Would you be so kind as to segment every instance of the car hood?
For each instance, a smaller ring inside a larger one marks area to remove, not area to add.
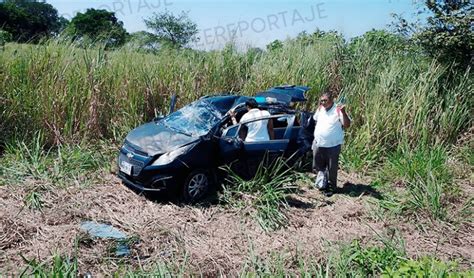
[[[142,151],[146,152],[149,156],[166,153],[180,147],[195,141],[199,140],[198,138],[189,136],[178,132],[165,126],[162,124],[154,122],[150,122],[136,128],[129,133],[126,138],[126,142],[133,145],[133,147],[138,148]]]

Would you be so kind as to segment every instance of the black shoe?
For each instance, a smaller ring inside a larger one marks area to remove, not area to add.
[[[334,193],[333,190],[329,189],[327,189],[323,191],[323,193],[326,197],[330,197],[333,196]]]

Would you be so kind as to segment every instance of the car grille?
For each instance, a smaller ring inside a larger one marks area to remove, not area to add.
[[[132,153],[140,155],[146,157],[149,155],[145,152],[133,147],[130,143],[127,142],[129,141],[126,141],[123,147],[129,152],[133,152]]]
[[[125,154],[121,153],[119,159],[119,163],[121,163],[121,161],[125,161],[131,164],[132,166],[132,175],[134,176],[138,176],[143,168],[144,166],[144,162],[131,158],[127,157]]]

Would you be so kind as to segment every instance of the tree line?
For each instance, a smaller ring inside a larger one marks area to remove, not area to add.
[[[88,9],[83,13],[77,13],[70,21],[58,15],[58,11],[51,5],[47,3],[24,0],[7,0],[0,4],[0,46],[6,42],[13,41],[24,43],[39,43],[42,39],[60,37],[87,45],[94,43],[102,43],[108,48],[120,47],[127,43],[133,44],[136,48],[145,50],[154,51],[164,46],[181,48],[199,40],[197,36],[198,30],[197,24],[192,21],[184,11],[177,15],[167,11],[156,13],[143,21],[149,31],[141,31],[129,34],[113,12],[99,9]],[[472,27],[474,20],[473,4],[468,0],[425,0],[423,5],[419,6],[419,14],[428,15],[422,20],[410,22],[398,15],[394,15],[392,30],[396,40],[404,41],[421,47],[428,55],[438,58],[441,62],[452,63],[463,69],[471,65],[473,61],[474,31]],[[311,37],[317,37],[325,34],[334,35],[336,32],[324,32],[318,30],[310,35],[304,32],[298,37],[311,44]],[[375,42],[387,39],[387,32],[369,32],[370,39]],[[267,46],[267,50],[274,50],[283,46],[282,42],[274,41]]]
[[[154,49],[164,45],[180,48],[197,39],[196,35],[198,31],[197,24],[191,21],[186,12],[176,15],[167,11],[157,14],[145,19],[145,24],[151,32],[143,31],[128,34],[122,23],[113,12],[102,9],[95,9],[91,8],[82,13],[77,13],[70,21],[59,15],[57,10],[50,4],[42,2],[36,2],[25,0],[7,0],[0,4],[0,42],[13,41],[23,43],[38,43],[45,39],[59,37],[86,44],[100,43],[109,48],[119,47],[132,40],[142,48]]]

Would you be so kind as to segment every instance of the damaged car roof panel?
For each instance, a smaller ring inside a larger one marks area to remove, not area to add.
[[[279,102],[284,103],[288,105],[292,102],[302,102],[306,101],[305,93],[310,90],[310,87],[304,86],[287,85],[283,86],[273,87],[263,92],[258,93],[256,97],[263,97],[268,98],[266,97],[275,98]]]

